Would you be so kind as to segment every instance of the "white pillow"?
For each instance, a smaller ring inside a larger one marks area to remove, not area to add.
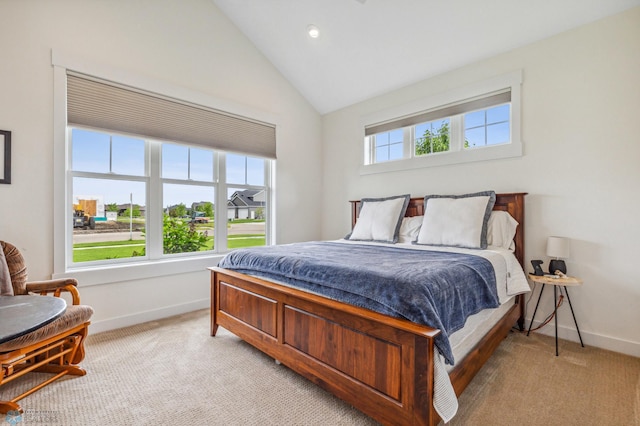
[[[457,196],[425,196],[425,215],[416,244],[463,247],[468,248],[486,248],[487,223],[495,201],[495,194],[492,190],[487,192]]]
[[[421,226],[423,221],[423,216],[414,216],[412,217],[404,217],[402,221],[399,233],[399,243],[408,243],[412,242],[416,240]]]
[[[487,243],[492,246],[502,247],[507,249],[511,249],[514,243],[514,239],[518,223],[508,212],[497,210],[496,211],[492,211],[488,222]]]
[[[344,238],[351,240],[384,242],[393,243],[397,242],[402,219],[404,216],[411,195],[406,195],[377,199],[362,199],[360,212],[356,223],[351,234]]]

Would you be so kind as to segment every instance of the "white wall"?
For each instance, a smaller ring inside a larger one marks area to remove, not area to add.
[[[420,196],[430,193],[462,193],[487,189],[503,192],[526,192],[526,259],[542,258],[549,265],[545,252],[546,236],[557,235],[572,238],[571,257],[567,262],[569,273],[583,278],[584,286],[569,290],[585,343],[640,356],[640,282],[637,259],[640,230],[637,219],[640,208],[640,142],[640,7],[624,13],[448,73],[323,116],[324,169],[323,238],[338,238],[348,233],[350,221],[348,200],[369,196],[381,196],[404,193]],[[362,116],[518,69],[523,69],[522,132],[524,156],[517,158],[362,176],[357,172],[363,156]],[[561,337],[578,340],[567,304],[560,309],[559,318]],[[536,319],[542,319],[553,310],[552,292],[546,290]],[[528,308],[530,318],[538,292]],[[542,332],[553,333],[553,326],[547,326]]]
[[[276,234],[277,242],[317,239],[320,234],[320,204],[317,195],[321,189],[321,162],[304,162],[304,158],[321,158],[321,117],[209,0],[146,0],[124,1],[80,0],[3,0],[0,4],[0,129],[13,131],[12,185],[0,185],[0,239],[15,243],[22,251],[27,261],[30,279],[48,279],[53,271],[53,227],[60,225],[53,222],[53,69],[51,63],[52,49],[94,64],[101,64],[128,74],[163,82],[277,116],[278,127],[276,208],[279,224]],[[94,307],[93,332],[208,306],[209,274],[204,270],[200,272],[85,287],[81,288],[82,301]],[[304,215],[297,214],[296,205],[309,206]]]
[[[3,0],[0,4],[0,56],[0,129],[13,131],[12,185],[0,185],[0,238],[15,243],[25,254],[31,279],[47,279],[53,271],[53,112],[53,74],[50,49],[59,49],[77,57],[272,113],[279,117],[277,183],[278,242],[342,237],[350,228],[348,199],[409,192],[418,197],[431,192],[459,193],[484,189],[527,192],[527,258],[544,258],[544,246],[547,235],[562,235],[572,238],[572,253],[568,263],[569,273],[583,277],[585,285],[572,291],[572,300],[586,343],[640,356],[640,285],[635,262],[640,231],[635,218],[639,210],[640,146],[636,141],[640,132],[640,8],[505,54],[500,55],[327,115],[322,120],[310,106],[209,0],[138,0],[134,2],[90,0]],[[366,176],[357,173],[362,157],[361,116],[517,69],[524,69],[523,124],[524,157],[519,158]],[[96,309],[92,328],[97,331],[208,305],[208,273],[202,272],[84,287],[81,298]],[[576,339],[567,308],[560,311],[561,336]],[[549,313],[550,298],[543,299],[544,314]],[[298,214],[298,205],[305,205],[305,215]],[[324,157],[324,162],[300,160]]]

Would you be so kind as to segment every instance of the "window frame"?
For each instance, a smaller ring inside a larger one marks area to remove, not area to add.
[[[363,175],[464,163],[522,156],[521,127],[521,97],[522,69],[486,80],[439,94],[424,98],[402,105],[370,114],[361,118],[362,137],[364,141],[364,153],[359,171]],[[414,146],[414,126],[407,127],[411,135],[405,144],[405,158],[381,163],[370,162],[372,149],[375,145],[374,138],[364,136],[365,127],[395,120],[401,117],[408,117],[424,111],[434,110],[469,99],[481,97],[507,89],[511,91],[510,114],[510,143],[484,146],[467,149],[463,149],[459,140],[464,140],[464,128],[462,116],[452,117],[450,128],[451,136],[451,143],[449,151],[416,156]]]
[[[53,184],[53,278],[73,277],[78,279],[80,286],[90,286],[168,276],[178,274],[204,271],[208,267],[215,266],[225,252],[206,252],[184,256],[165,256],[161,259],[146,259],[136,262],[91,265],[75,264],[70,269],[66,253],[71,253],[73,243],[71,238],[72,224],[68,217],[68,207],[72,197],[69,173],[71,154],[69,147],[66,105],[67,73],[71,71],[91,75],[95,77],[192,103],[273,124],[276,131],[276,140],[280,131],[279,120],[276,115],[244,105],[217,98],[158,80],[89,61],[53,48],[51,61],[53,68],[53,135],[54,157]],[[275,184],[275,160],[265,159],[266,213],[269,220],[265,228],[266,242],[276,245]],[[148,210],[147,220],[161,221],[162,205],[155,212],[147,200]],[[216,202],[226,204],[226,185],[219,185],[216,194]],[[159,161],[159,152],[151,155],[151,161]],[[222,166],[217,173],[227,173]],[[150,182],[161,177],[150,176]],[[255,157],[255,155],[239,153]]]

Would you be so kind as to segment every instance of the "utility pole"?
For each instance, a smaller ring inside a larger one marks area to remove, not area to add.
[[[132,224],[133,214],[132,197],[132,193],[130,193],[130,241],[134,240],[133,239],[132,234]]]

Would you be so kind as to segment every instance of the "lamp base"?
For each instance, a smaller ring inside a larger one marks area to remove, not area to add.
[[[549,265],[549,273],[554,275],[556,271],[561,271],[564,275],[567,272],[566,265],[564,261],[559,259],[551,259]]]

